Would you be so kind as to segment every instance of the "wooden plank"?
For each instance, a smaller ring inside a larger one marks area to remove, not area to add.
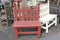
[[[13,27],[30,27],[28,26],[34,27],[41,26],[41,25],[40,21],[15,21]]]
[[[17,32],[20,34],[37,34],[37,30],[36,32],[32,31],[34,32]]]

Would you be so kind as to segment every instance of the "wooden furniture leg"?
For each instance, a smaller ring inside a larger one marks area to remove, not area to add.
[[[40,31],[41,31],[40,27],[38,27],[37,37],[40,38]]]
[[[57,26],[57,17],[55,17],[55,26]]]
[[[17,29],[19,28],[15,27],[14,28],[14,33],[16,40],[18,37],[18,30]]]
[[[48,22],[46,22],[46,33],[48,33]]]

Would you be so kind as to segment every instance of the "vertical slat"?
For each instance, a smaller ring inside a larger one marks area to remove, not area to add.
[[[23,21],[24,19],[24,7],[21,5],[24,5],[20,3],[20,0],[18,3],[19,15],[19,21]]]
[[[40,11],[40,4],[38,4],[38,10],[37,8],[38,14],[38,19],[39,21],[40,15],[39,17]]]
[[[32,14],[33,10],[31,6],[30,8],[30,20],[32,20]]]
[[[14,4],[14,11],[13,9],[14,15],[14,19],[16,22],[18,17],[17,14],[16,4]]]
[[[18,9],[20,9],[20,2],[18,0]]]
[[[39,15],[40,9],[39,8],[40,6],[38,4],[35,10],[36,12],[36,20],[39,20]]]
[[[20,5],[19,0],[18,2],[18,9],[19,17],[19,21],[22,21],[22,15]]]
[[[26,21],[28,21],[28,8],[27,6],[25,10],[26,16]]]
[[[18,9],[18,2],[17,1],[13,3],[16,4],[16,8]]]
[[[37,7],[37,11],[36,9],[37,15],[36,16],[38,21],[39,19],[39,7]]]
[[[33,17],[35,21],[36,18],[36,6],[34,9],[34,16]]]
[[[22,10],[21,9],[17,10],[19,11],[19,21],[22,21]]]
[[[21,11],[22,13],[22,21],[24,21],[25,17],[24,19],[24,14],[25,10],[24,12],[24,6]]]
[[[19,22],[20,20],[20,10],[19,9],[17,10],[18,12],[17,11]]]

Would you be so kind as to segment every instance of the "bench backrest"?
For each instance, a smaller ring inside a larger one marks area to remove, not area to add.
[[[19,5],[17,10],[16,5],[17,7],[16,1],[18,4],[17,0],[15,1],[14,2],[14,10],[13,8],[14,16],[14,20],[17,21],[35,21],[39,20],[40,16],[39,18],[39,14],[40,10],[39,7],[40,9],[39,4],[35,7],[31,7],[33,6],[29,7],[24,6],[26,7],[23,6],[21,9]]]
[[[49,4],[49,0],[48,1],[48,2],[43,4],[40,4],[40,18],[41,18],[49,14]]]

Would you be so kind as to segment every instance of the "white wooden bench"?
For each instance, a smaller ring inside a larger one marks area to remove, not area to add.
[[[40,4],[40,20],[42,23],[42,28],[46,30],[46,33],[48,33],[48,28],[52,26],[54,23],[56,27],[57,23],[57,15],[51,14],[49,14],[49,0],[48,3],[44,4]]]

